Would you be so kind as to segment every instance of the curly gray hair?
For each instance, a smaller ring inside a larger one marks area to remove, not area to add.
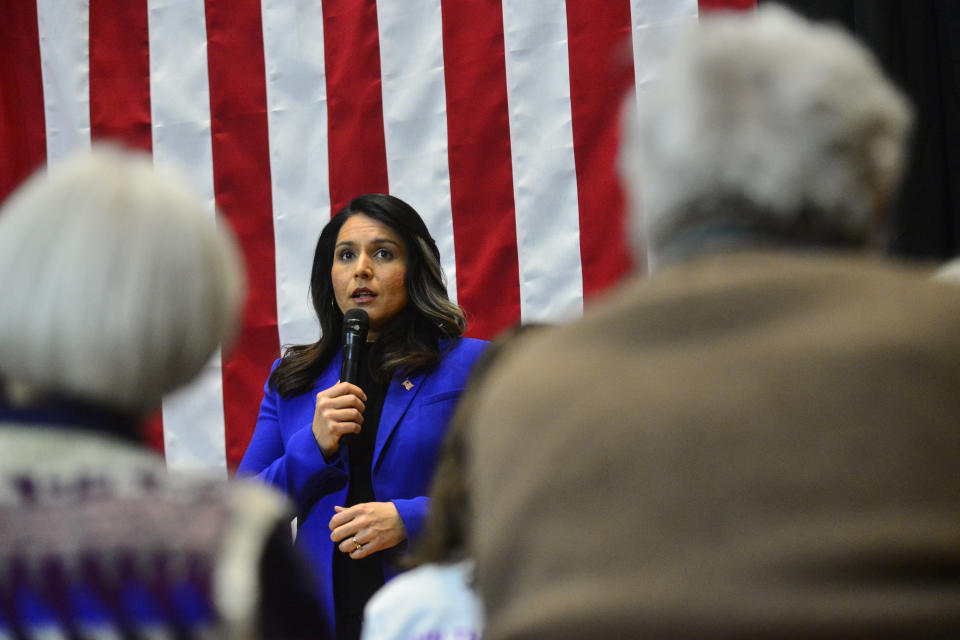
[[[692,230],[723,226],[775,234],[784,239],[805,234],[808,240],[863,244],[876,235],[881,212],[898,187],[912,117],[909,103],[885,77],[870,52],[839,28],[811,23],[778,6],[767,5],[752,13],[707,16],[664,55],[659,74],[637,105],[636,118],[626,117],[621,167],[633,203],[632,240],[638,256],[645,252],[652,265],[669,259],[678,237]]]

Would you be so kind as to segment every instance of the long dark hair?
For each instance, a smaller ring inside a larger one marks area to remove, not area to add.
[[[386,381],[395,372],[409,373],[435,364],[440,358],[439,339],[461,337],[466,327],[466,319],[460,307],[449,300],[436,244],[419,214],[406,202],[388,194],[365,194],[357,197],[335,215],[323,229],[318,240],[313,261],[310,285],[310,295],[321,329],[321,337],[315,344],[287,346],[281,362],[270,376],[269,386],[284,397],[291,397],[307,391],[335,355],[340,345],[343,315],[336,302],[331,277],[335,245],[341,226],[353,215],[362,214],[386,225],[401,236],[408,258],[405,281],[409,304],[386,327],[377,343],[376,351],[371,354],[371,362],[377,362],[375,373],[381,381]]]

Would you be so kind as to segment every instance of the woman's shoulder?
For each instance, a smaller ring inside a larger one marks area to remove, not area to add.
[[[440,359],[434,370],[448,376],[457,375],[465,379],[476,362],[489,345],[488,341],[472,338],[461,337],[453,340],[441,340],[440,345]]]
[[[272,393],[287,399],[293,399],[312,392],[321,384],[325,388],[337,380],[330,381],[330,377],[335,376],[339,368],[339,355],[337,351],[322,367],[317,367],[317,363],[312,364],[306,361],[302,352],[311,345],[284,346],[281,356],[273,361],[265,380],[264,393]],[[285,394],[279,394],[278,389],[283,383],[292,379],[296,380],[296,391]]]
[[[440,351],[444,355],[444,359],[449,358],[469,360],[471,362],[480,356],[490,345],[490,341],[474,338],[461,337],[450,340],[446,339],[440,341]]]
[[[418,371],[418,375],[426,374],[431,386],[445,390],[450,389],[462,389],[465,385],[470,373],[478,359],[489,344],[487,341],[469,338],[458,338],[456,339],[442,339],[439,343],[439,358],[437,362],[426,369]]]

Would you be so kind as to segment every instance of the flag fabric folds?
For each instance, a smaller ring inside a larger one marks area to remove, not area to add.
[[[224,473],[238,464],[253,430],[263,383],[283,345],[315,341],[319,332],[307,297],[314,243],[324,223],[356,194],[387,191],[411,203],[425,219],[440,248],[450,294],[467,310],[470,336],[488,338],[517,321],[560,322],[582,314],[585,299],[608,288],[631,269],[623,234],[623,197],[615,173],[619,113],[625,96],[641,97],[652,70],[650,49],[698,17],[697,0],[19,0],[8,3],[0,30],[0,197],[4,197],[33,170],[100,141],[114,141],[152,153],[155,163],[180,167],[210,204],[210,224],[228,224],[236,231],[245,260],[250,290],[238,342],[231,350],[216,354],[197,382],[165,399],[153,429],[171,468]],[[700,0],[704,10],[754,4],[740,0]]]

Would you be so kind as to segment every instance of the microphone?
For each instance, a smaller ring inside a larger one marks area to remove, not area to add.
[[[355,308],[347,311],[344,316],[342,341],[343,347],[342,362],[340,376],[341,381],[357,384],[359,380],[359,370],[361,349],[366,340],[369,327],[369,316],[363,309]],[[356,434],[351,433],[342,435],[339,442],[341,446],[349,443]]]

